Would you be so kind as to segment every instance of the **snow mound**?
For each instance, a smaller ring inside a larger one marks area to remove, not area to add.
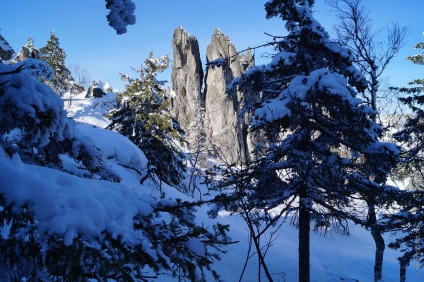
[[[80,178],[66,173],[43,167],[25,164],[21,162],[19,156],[15,154],[11,160],[0,158],[0,166],[2,170],[0,177],[0,193],[9,199],[13,199],[15,204],[20,206],[26,204],[30,205],[38,221],[38,228],[41,236],[56,234],[64,234],[65,244],[70,246],[79,233],[98,238],[104,230],[116,238],[122,235],[122,240],[131,245],[139,244],[142,237],[134,229],[133,217],[138,214],[147,215],[152,213],[156,201],[148,197],[140,197],[137,193],[118,183]]]

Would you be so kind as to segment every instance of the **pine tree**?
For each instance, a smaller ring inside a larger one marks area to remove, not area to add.
[[[378,142],[383,130],[369,117],[376,114],[366,103],[357,97],[358,92],[364,91],[367,85],[365,78],[354,66],[352,53],[348,49],[333,43],[324,29],[312,16],[312,7],[315,1],[297,0],[270,0],[265,5],[268,18],[279,17],[286,21],[287,36],[275,38],[277,52],[270,64],[252,68],[236,83],[243,92],[255,91],[261,94],[261,100],[250,109],[254,112],[252,123],[253,129],[264,134],[268,142],[266,155],[258,160],[247,169],[251,176],[247,179],[254,182],[250,196],[252,203],[268,203],[267,208],[273,205],[288,204],[295,213],[299,230],[299,281],[305,282],[310,280],[309,251],[310,221],[315,221],[315,228],[327,228],[333,223],[339,226],[348,218],[364,225],[364,219],[354,213],[355,207],[353,196],[357,192],[381,195],[386,191],[384,181],[392,166],[399,151],[395,145]],[[279,177],[282,183],[270,187],[266,177]],[[230,182],[237,178],[229,177]]]
[[[40,49],[41,54],[40,59],[44,60],[50,65],[53,70],[55,77],[46,83],[56,92],[61,95],[65,92],[71,88],[70,83],[73,79],[72,78],[71,73],[65,64],[66,54],[64,50],[60,46],[59,42],[59,38],[55,35],[54,31],[52,31],[49,39],[46,46]]]
[[[160,180],[172,185],[179,185],[183,177],[183,172],[185,169],[183,162],[183,155],[178,143],[182,141],[183,132],[177,121],[170,116],[169,111],[169,101],[162,83],[156,79],[156,75],[164,71],[169,65],[169,58],[165,56],[158,59],[153,59],[153,52],[149,56],[145,61],[145,67],[141,66],[138,72],[141,77],[134,79],[122,74],[123,79],[128,82],[124,92],[118,95],[117,99],[118,105],[117,109],[112,110],[110,114],[112,121],[108,128],[116,130],[127,137],[143,151],[149,161],[152,171],[156,173]]]
[[[400,281],[406,281],[406,268],[409,264],[411,260],[415,258],[417,266],[423,267],[424,261],[424,256],[422,256],[424,243],[424,212],[423,208],[424,204],[424,179],[423,175],[424,169],[424,107],[424,78],[419,78],[409,82],[412,87],[394,88],[407,96],[399,99],[412,110],[413,114],[407,121],[403,129],[394,134],[394,138],[403,144],[404,151],[406,161],[403,169],[411,175],[418,175],[417,183],[407,195],[402,198],[401,205],[402,209],[390,219],[391,224],[393,228],[402,230],[405,235],[397,238],[394,242],[390,243],[389,247],[402,250],[403,254],[399,259],[400,265]],[[413,47],[421,51],[418,54],[407,57],[413,64],[424,65],[424,42],[420,42]]]
[[[81,164],[90,173],[97,174],[100,178],[112,180],[116,177],[114,173],[110,173],[110,169],[104,166],[101,155],[96,147],[74,130],[75,123],[67,118],[62,99],[46,85],[39,80],[41,76],[47,79],[53,78],[53,73],[47,62],[30,58],[11,66],[1,65],[0,78],[0,135],[4,137],[0,139],[0,145],[10,157],[16,153],[22,158],[29,162],[45,166],[62,167],[61,154],[67,154]]]

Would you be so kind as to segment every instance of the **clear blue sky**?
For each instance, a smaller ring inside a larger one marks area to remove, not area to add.
[[[172,56],[172,35],[175,28],[182,26],[191,34],[197,37],[200,45],[202,60],[205,60],[205,52],[215,28],[220,28],[223,33],[230,36],[232,42],[238,50],[262,44],[270,39],[264,32],[276,35],[285,34],[284,23],[278,19],[266,20],[263,6],[266,0],[218,0],[210,1],[188,0],[158,0],[154,1],[142,0],[134,0],[137,6],[136,12],[137,24],[129,27],[127,34],[119,35],[107,24],[105,4],[104,0],[14,0],[1,3],[0,32],[17,52],[27,41],[28,37],[32,36],[38,49],[43,47],[48,39],[50,32],[54,30],[67,54],[67,64],[80,64],[89,70],[92,79],[103,79],[122,91],[124,83],[120,81],[119,72],[131,74],[131,67],[138,68],[152,50],[156,56],[168,55]],[[371,16],[377,30],[393,21],[410,28],[405,46],[386,73],[392,84],[402,85],[414,78],[424,77],[424,66],[416,66],[405,60],[406,56],[415,54],[416,50],[412,48],[414,44],[424,40],[424,0],[365,0],[371,11]],[[316,0],[315,16],[331,34],[334,19],[322,0]],[[260,57],[261,51],[256,51],[256,58]],[[259,59],[259,63],[265,63],[266,59]]]

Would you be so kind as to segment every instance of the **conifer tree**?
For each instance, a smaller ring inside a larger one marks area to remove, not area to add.
[[[275,205],[284,204],[292,206],[299,230],[299,281],[305,282],[310,281],[309,248],[310,221],[315,221],[315,228],[327,228],[334,223],[338,225],[348,219],[364,224],[364,219],[354,213],[355,204],[352,198],[358,192],[381,195],[386,191],[384,181],[392,166],[399,151],[395,145],[378,142],[383,130],[369,117],[377,113],[356,95],[365,90],[367,83],[363,75],[355,68],[352,53],[347,49],[332,42],[324,28],[312,16],[312,8],[315,1],[297,0],[270,0],[265,5],[268,18],[279,17],[286,21],[287,36],[275,38],[277,53],[269,64],[252,68],[235,83],[245,94],[254,91],[261,93],[261,100],[250,109],[253,113],[252,125],[253,129],[264,134],[268,143],[265,156],[260,158],[241,174],[244,178],[246,172],[250,174],[249,181],[252,190],[247,194],[252,203],[259,203],[268,207]],[[265,175],[278,176],[282,183],[270,187]],[[227,180],[230,184],[238,181],[237,177],[231,176]]]
[[[337,35],[337,39],[340,45],[349,47],[354,57],[354,63],[361,71],[369,82],[365,91],[359,95],[368,103],[373,110],[385,109],[385,113],[388,113],[387,96],[383,95],[381,88],[383,80],[383,75],[385,70],[404,44],[407,33],[407,28],[394,24],[386,29],[387,39],[385,42],[381,42],[378,36],[381,31],[376,31],[368,11],[364,5],[363,0],[325,0],[333,8],[338,20],[334,27]],[[368,208],[368,220],[367,225],[374,240],[376,248],[376,253],[374,270],[375,280],[382,280],[382,268],[385,246],[385,242],[383,236],[384,226],[379,224],[377,213],[379,200],[373,198],[368,195],[364,195]],[[373,120],[382,122],[377,115],[372,115]]]
[[[55,77],[46,83],[56,92],[61,95],[65,92],[70,89],[70,83],[73,79],[72,78],[71,73],[65,64],[66,54],[64,50],[60,46],[59,42],[59,38],[55,35],[54,31],[52,31],[49,39],[46,46],[40,49],[41,54],[40,58],[48,63],[52,69],[55,75]]]
[[[165,93],[163,86],[163,82],[157,80],[157,74],[163,72],[168,66],[170,61],[168,57],[164,56],[157,59],[153,59],[153,52],[149,56],[145,61],[145,66],[141,66],[138,72],[140,77],[134,79],[126,75],[121,75],[123,79],[128,82],[124,92],[117,96],[118,107],[110,112],[110,116],[112,121],[108,128],[116,130],[127,137],[143,151],[150,163],[151,168],[161,180],[169,184],[178,185],[183,178],[184,164],[182,163],[183,155],[179,147],[178,142],[182,142],[183,132],[177,121],[170,116],[169,111],[169,101]]]
[[[403,144],[405,150],[406,164],[403,168],[411,175],[418,175],[415,185],[401,203],[402,209],[391,218],[391,224],[394,229],[402,229],[404,236],[398,237],[394,242],[389,244],[389,247],[402,250],[403,254],[399,259],[400,265],[400,281],[406,281],[406,268],[409,264],[411,260],[415,258],[417,266],[423,267],[424,263],[423,249],[424,243],[424,179],[424,121],[424,78],[417,78],[410,82],[411,87],[395,88],[407,96],[399,99],[412,110],[413,114],[407,121],[404,128],[400,131],[394,134],[395,139]],[[415,45],[414,48],[420,51],[418,54],[407,57],[413,64],[424,65],[424,41]]]

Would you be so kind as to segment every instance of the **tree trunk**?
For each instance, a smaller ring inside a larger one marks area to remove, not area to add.
[[[385,242],[380,229],[377,223],[377,218],[375,209],[375,205],[371,204],[369,204],[368,217],[368,222],[371,229],[371,233],[373,237],[376,247],[375,255],[374,274],[374,281],[376,282],[381,280],[382,278],[382,269],[383,261],[385,246]]]
[[[407,265],[408,265],[405,260],[400,260],[400,282],[406,282],[406,273]]]
[[[307,197],[306,189],[302,188],[299,199],[299,282],[310,282],[310,221],[309,200]]]

